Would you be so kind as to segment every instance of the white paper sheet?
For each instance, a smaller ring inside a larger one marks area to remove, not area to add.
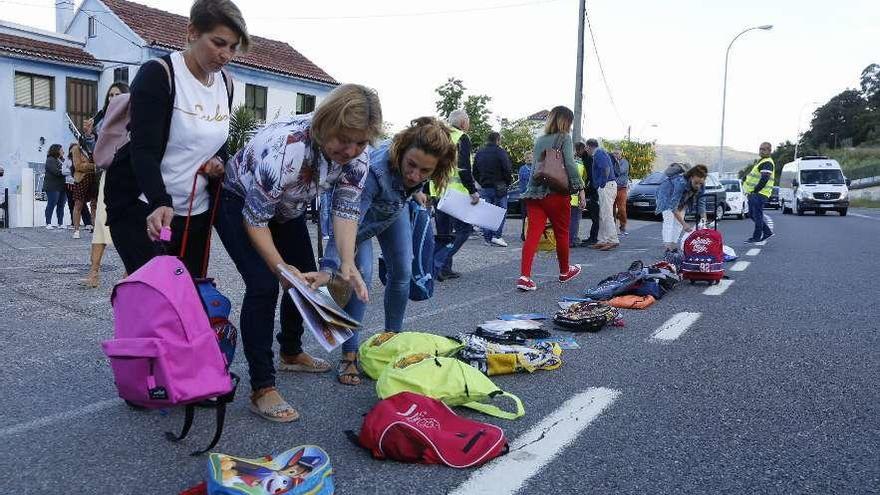
[[[438,209],[460,220],[473,225],[491,230],[496,230],[500,227],[507,210],[491,204],[482,199],[476,205],[472,205],[469,195],[453,190],[447,190],[441,199],[438,205]]]

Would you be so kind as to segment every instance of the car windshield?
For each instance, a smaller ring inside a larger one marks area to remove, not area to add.
[[[842,172],[838,169],[828,169],[826,170],[802,170],[801,172],[802,184],[844,184],[845,182]]]
[[[725,191],[728,192],[741,192],[740,186],[738,181],[724,181],[723,183]]]
[[[661,172],[656,172],[649,175],[639,183],[645,185],[659,185],[666,177],[665,173]]]

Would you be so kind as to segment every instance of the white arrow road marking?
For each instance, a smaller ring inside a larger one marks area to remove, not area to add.
[[[666,342],[670,342],[675,340],[679,337],[692,325],[700,318],[701,313],[682,312],[674,315],[651,335],[651,340]]]
[[[730,269],[731,271],[740,272],[745,270],[750,264],[750,262],[746,261],[737,261]]]
[[[717,296],[724,294],[729,287],[733,284],[733,280],[722,279],[717,285],[713,285],[707,288],[703,293],[704,295]]]
[[[607,408],[608,408],[621,393],[616,390],[605,388],[591,388],[567,400],[563,405],[510,444],[510,453],[491,462],[477,471],[450,494],[454,495],[499,495],[514,494],[568,445]]]
[[[761,249],[759,248],[753,248],[749,250],[746,253],[747,256],[757,256],[761,251]]]

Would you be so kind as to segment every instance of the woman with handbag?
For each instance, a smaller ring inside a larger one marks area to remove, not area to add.
[[[370,283],[374,266],[373,237],[377,238],[387,270],[387,282],[384,294],[385,331],[398,332],[402,330],[404,315],[408,301],[413,258],[413,236],[408,204],[410,198],[424,206],[428,197],[420,191],[428,180],[432,180],[441,189],[445,187],[448,179],[456,164],[456,146],[451,140],[449,128],[434,117],[422,117],[412,121],[410,126],[370,151],[370,166],[360,201],[360,220],[356,240],[356,264],[366,284]],[[361,378],[357,366],[359,335],[356,329],[354,335],[342,344],[342,358],[336,370],[338,382],[347,385],[359,385]],[[326,254],[321,261],[322,277],[318,284],[329,282],[330,275],[341,263],[332,233]],[[366,304],[360,299],[351,297],[343,309],[355,319],[361,322],[366,312]]]
[[[83,152],[79,144],[73,142],[69,149],[69,154],[73,167],[74,184],[73,189],[74,207],[72,211],[73,238],[78,240],[81,236],[80,231],[80,223],[83,216],[83,208],[87,208],[91,219],[95,218],[97,205],[98,185],[95,165],[87,154]],[[92,225],[85,225],[89,230],[93,229]]]
[[[583,187],[583,182],[578,173],[574,158],[572,139],[570,132],[574,117],[573,112],[565,106],[557,106],[552,109],[548,115],[543,135],[536,139],[533,151],[534,167],[526,191],[522,196],[527,209],[529,227],[522,250],[521,267],[521,275],[516,284],[517,288],[522,291],[534,291],[538,287],[531,278],[532,265],[544,227],[548,219],[552,225],[556,242],[556,249],[560,272],[559,279],[560,283],[566,282],[577,276],[581,271],[580,265],[569,265],[569,248],[570,194],[577,193],[579,206],[583,208],[586,202]]]

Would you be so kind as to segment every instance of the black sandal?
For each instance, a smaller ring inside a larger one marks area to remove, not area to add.
[[[356,386],[361,383],[362,376],[357,365],[357,360],[350,360],[342,359],[337,366],[336,373],[337,381],[343,385]],[[343,377],[351,377],[347,381],[343,381]],[[354,371],[347,371],[352,367],[354,367]]]

